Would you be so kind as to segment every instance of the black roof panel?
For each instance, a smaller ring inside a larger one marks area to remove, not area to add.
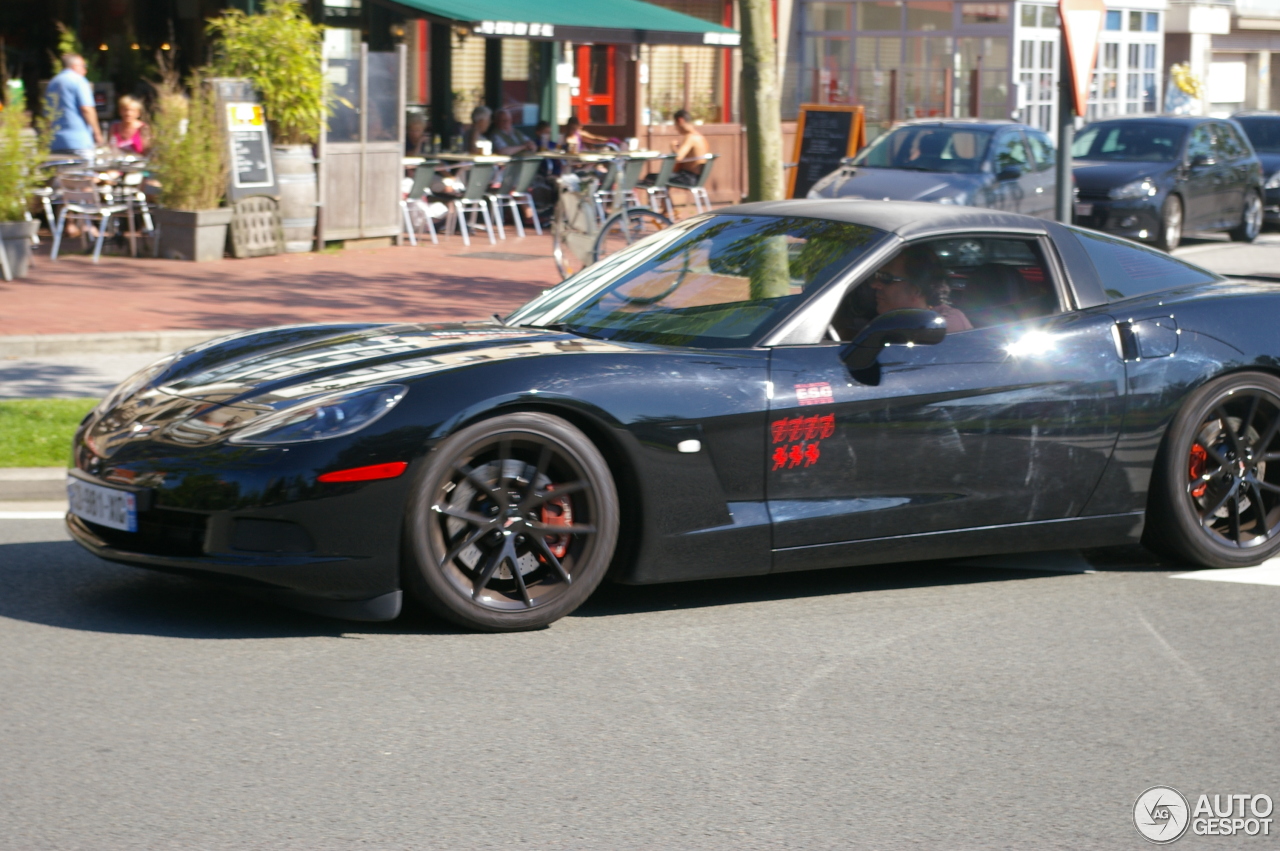
[[[948,230],[1018,229],[1045,233],[1045,221],[1027,216],[982,208],[946,205],[914,201],[889,201],[838,199],[819,200],[796,199],[792,200],[746,203],[716,210],[717,215],[728,214],[807,217],[870,226],[894,233],[905,239]]]

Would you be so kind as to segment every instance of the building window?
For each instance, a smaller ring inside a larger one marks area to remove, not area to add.
[[[1110,10],[1106,12],[1105,25],[1105,29],[1109,31],[1119,31],[1123,28],[1121,27],[1122,19],[1122,12],[1118,10]]]
[[[1160,28],[1159,23],[1159,12],[1147,12],[1145,15],[1145,32],[1159,32]]]
[[[1009,5],[1005,3],[961,3],[960,11],[961,15],[961,24],[967,25],[978,24],[1007,24],[1009,20]]]
[[[950,0],[909,0],[906,4],[906,11],[907,29],[911,31],[950,31],[953,26],[953,8]]]
[[[1128,14],[1128,27],[1129,31],[1137,32],[1142,30],[1143,24],[1143,13],[1139,11],[1130,11]]]
[[[844,32],[850,30],[852,17],[852,8],[849,3],[827,2],[815,2],[807,5],[805,28],[810,31],[819,32],[829,31],[834,32]]]
[[[901,3],[896,0],[871,0],[871,2],[860,2],[856,4],[857,12],[857,27],[859,31],[897,31],[902,29],[902,21],[903,11]]]

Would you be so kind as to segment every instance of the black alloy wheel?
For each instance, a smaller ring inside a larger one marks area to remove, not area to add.
[[[1261,232],[1264,218],[1264,209],[1262,197],[1255,190],[1248,190],[1245,195],[1241,221],[1239,225],[1229,231],[1229,236],[1233,241],[1242,242],[1253,242]]]
[[[1169,427],[1153,472],[1144,544],[1167,555],[1208,567],[1238,567],[1260,563],[1280,551],[1280,379],[1267,374],[1245,372],[1219,379],[1194,392]]]
[[[1161,209],[1160,228],[1156,236],[1155,245],[1165,251],[1171,251],[1179,246],[1181,241],[1183,229],[1184,213],[1183,205],[1179,196],[1170,193],[1166,198]]]
[[[405,567],[409,586],[421,602],[438,615],[468,628],[492,632],[541,628],[575,610],[593,592],[608,571],[617,539],[619,511],[615,485],[607,464],[590,440],[572,424],[546,413],[524,412],[500,416],[471,425],[444,440],[433,450],[416,489],[407,518],[413,561]]]

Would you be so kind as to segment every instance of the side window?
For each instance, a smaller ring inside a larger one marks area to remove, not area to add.
[[[1072,228],[1073,232],[1088,254],[1102,282],[1108,301],[1114,302],[1184,286],[1210,283],[1222,279],[1213,273],[1177,259],[1163,252],[1108,237],[1095,232]]]
[[[1027,136],[1037,170],[1043,170],[1053,167],[1056,158],[1054,145],[1047,135],[1042,132],[1033,130],[1029,132]]]
[[[995,169],[997,174],[1007,168],[1016,167],[1027,170],[1030,162],[1022,134],[1018,132],[1010,132],[999,137],[995,153]]]
[[[1049,269],[1036,239],[975,236],[935,240],[909,245],[899,255],[847,294],[831,323],[836,338],[850,340],[880,312],[907,307],[926,307],[938,311],[947,321],[949,334],[1054,314],[1061,308]]]
[[[1249,147],[1240,137],[1239,132],[1232,125],[1224,123],[1216,126],[1218,138],[1221,146],[1227,153],[1227,159],[1235,160],[1249,155]]]
[[[1188,161],[1192,161],[1199,156],[1210,158],[1215,158],[1214,141],[1209,124],[1200,124],[1194,128],[1188,147]]]

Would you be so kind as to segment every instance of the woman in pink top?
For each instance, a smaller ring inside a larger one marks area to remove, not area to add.
[[[141,120],[142,106],[141,102],[132,96],[125,95],[118,99],[118,110],[120,118],[111,124],[108,131],[108,143],[113,149],[121,154],[140,156],[145,155],[150,143],[150,133],[148,125]]]

